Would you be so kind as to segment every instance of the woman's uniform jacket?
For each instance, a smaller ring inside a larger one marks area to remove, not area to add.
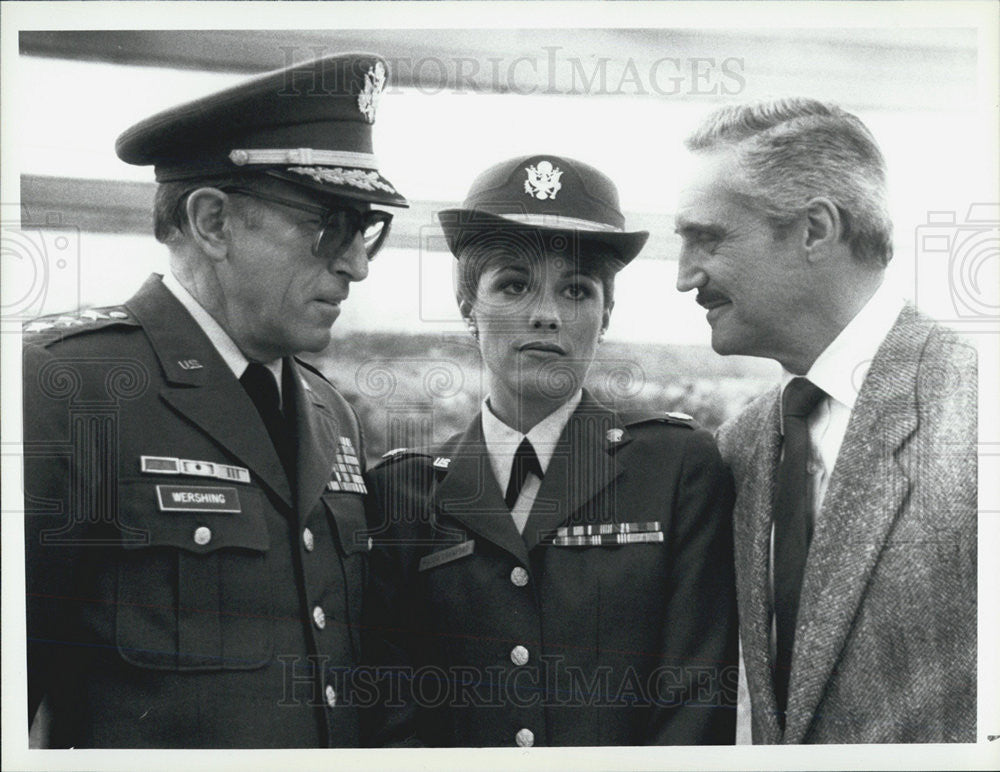
[[[478,414],[465,431],[431,452],[394,450],[371,472],[369,484],[382,518],[373,524],[372,579],[366,603],[367,662],[378,668],[379,697],[366,716],[368,743],[446,746],[722,744],[734,742],[737,654],[731,524],[732,484],[710,434],[678,415],[660,414],[631,419],[612,412],[585,393],[560,437],[522,535],[518,533],[492,471]]]

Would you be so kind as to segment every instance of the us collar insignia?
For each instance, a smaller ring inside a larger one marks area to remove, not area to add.
[[[386,72],[383,63],[378,60],[368,71],[365,76],[365,84],[358,96],[358,108],[370,124],[374,122],[377,105],[386,82]]]
[[[541,200],[554,199],[561,188],[560,180],[562,172],[558,167],[554,167],[550,161],[542,160],[535,166],[526,166],[527,178],[524,184],[524,192]]]

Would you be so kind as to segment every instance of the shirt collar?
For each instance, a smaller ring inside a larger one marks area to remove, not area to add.
[[[163,279],[163,284],[177,299],[182,304],[205,334],[238,380],[250,362],[222,326],[209,314],[199,302],[180,282],[171,272],[166,272]],[[280,396],[282,381],[282,359],[278,359],[263,364],[274,374]]]
[[[820,388],[834,400],[853,410],[859,392],[875,355],[894,324],[904,304],[903,298],[883,281],[874,294],[837,336],[817,358],[805,376],[811,382]],[[783,368],[781,381],[782,391],[795,376]]]
[[[495,462],[498,479],[509,479],[515,453],[524,437],[528,438],[534,449],[543,473],[547,471],[557,443],[570,417],[578,406],[582,398],[582,388],[566,402],[537,424],[525,435],[510,427],[495,415],[490,407],[488,398],[484,401],[482,411],[482,422],[484,438],[488,451]]]

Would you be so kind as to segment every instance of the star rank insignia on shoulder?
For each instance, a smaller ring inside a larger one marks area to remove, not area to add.
[[[99,330],[110,326],[123,325],[139,326],[139,323],[124,306],[110,306],[106,307],[84,309],[73,313],[57,314],[37,318],[24,324],[22,329],[23,333],[34,341],[43,340],[47,343],[56,341],[75,334]]]

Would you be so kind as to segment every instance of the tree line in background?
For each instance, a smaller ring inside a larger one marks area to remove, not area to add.
[[[335,340],[324,353],[309,358],[357,409],[365,432],[366,453],[370,463],[392,448],[431,446],[464,429],[486,395],[478,346],[467,332],[436,334],[367,333]],[[700,426],[713,430],[776,380],[773,363],[741,357],[720,357],[707,347],[677,346],[607,342],[601,346],[585,385],[601,401],[623,413],[675,411],[691,415]],[[561,390],[570,385],[568,370],[553,366],[546,386]]]

